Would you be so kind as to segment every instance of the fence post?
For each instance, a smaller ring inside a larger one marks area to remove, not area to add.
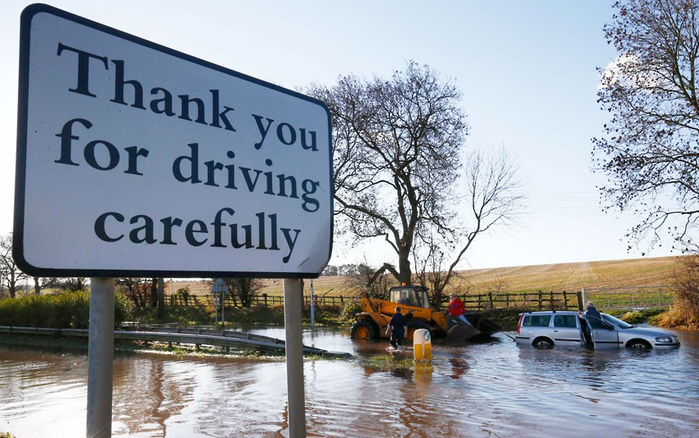
[[[540,289],[538,292],[538,310],[541,311],[543,309],[542,304],[542,292]]]
[[[582,290],[580,292],[576,292],[577,302],[578,300],[578,309],[581,310],[585,307],[583,305],[585,294],[585,290],[583,287]]]
[[[550,305],[551,309],[549,310],[554,310],[555,304],[554,299],[554,295],[553,291],[550,291]]]
[[[264,305],[266,307],[268,307],[267,298],[267,293],[263,293]]]

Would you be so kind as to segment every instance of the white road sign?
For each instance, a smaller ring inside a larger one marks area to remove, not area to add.
[[[217,278],[214,283],[211,289],[211,293],[215,295],[218,294],[223,294],[227,293],[228,289],[225,283],[222,278]]]
[[[326,106],[316,100],[45,5],[31,5],[22,14],[14,255],[23,270],[37,276],[193,276],[316,277],[328,262],[332,244],[332,164],[330,116]]]

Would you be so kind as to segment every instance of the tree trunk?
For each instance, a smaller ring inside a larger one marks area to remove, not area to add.
[[[399,254],[399,272],[400,278],[398,278],[401,284],[410,285],[412,284],[412,273],[411,266],[409,258],[410,254],[410,248],[402,248]]]
[[[164,316],[164,307],[165,303],[164,296],[164,281],[163,277],[158,279],[157,294],[158,294],[157,301],[157,319],[162,319]]]

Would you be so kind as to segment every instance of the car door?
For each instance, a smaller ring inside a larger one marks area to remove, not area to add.
[[[617,328],[595,317],[585,315],[584,317],[591,330],[592,341],[595,349],[602,348],[615,348],[619,346],[619,340]]]
[[[580,334],[580,329],[578,325],[578,316],[575,314],[554,314],[553,321],[551,328],[551,335],[556,345],[572,345],[579,346],[581,341]]]

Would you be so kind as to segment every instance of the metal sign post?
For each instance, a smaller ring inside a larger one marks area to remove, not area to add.
[[[214,299],[215,317],[215,326],[218,327],[218,313],[219,303],[219,299],[218,295],[214,294]]]
[[[215,298],[216,313],[218,318],[218,304],[220,304],[221,308],[222,334],[225,329],[225,295],[228,290],[227,286],[222,278],[217,278],[214,283],[211,289],[211,293],[214,294]],[[215,322],[218,324],[218,321]]]
[[[311,326],[311,330],[314,331],[315,327],[315,305],[314,294],[313,283],[313,279],[311,279],[310,282],[310,310]]]
[[[287,385],[288,389],[289,425],[289,438],[296,438],[305,437],[305,406],[303,360],[302,326],[303,288],[303,283],[301,279],[284,279],[284,314],[286,338]]]
[[[88,359],[87,410],[87,438],[106,438],[111,436],[112,400],[114,335],[114,299],[115,283],[114,278],[91,278],[89,318]]]

